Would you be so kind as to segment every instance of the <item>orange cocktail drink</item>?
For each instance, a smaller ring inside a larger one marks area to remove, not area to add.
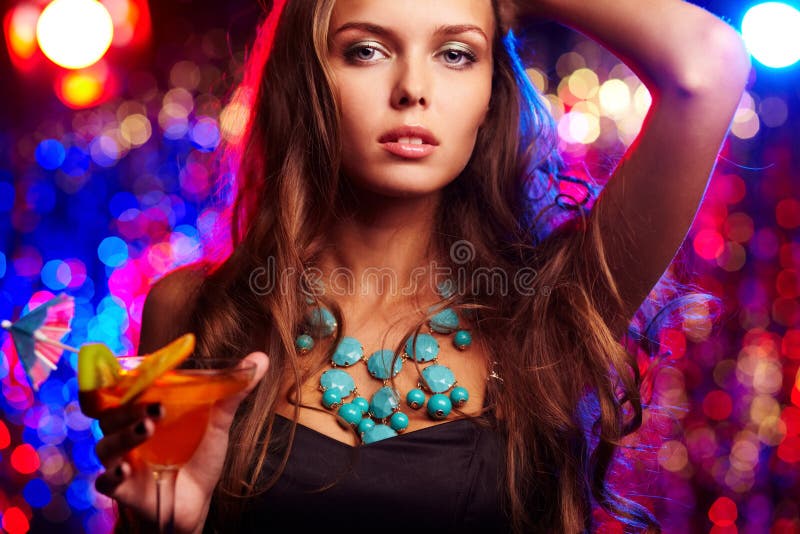
[[[190,358],[195,346],[195,334],[187,333],[149,355],[117,358],[108,347],[101,343],[83,344],[78,355],[78,378],[80,407],[86,416],[100,418],[105,411],[129,404],[145,404],[160,403],[163,408],[163,417],[156,421],[153,435],[129,453],[131,457],[148,465],[152,471],[156,487],[155,517],[160,532],[173,532],[176,479],[178,470],[192,458],[206,433],[212,408],[216,402],[244,390],[253,378],[257,366],[252,362],[238,362],[228,359]]]
[[[212,406],[218,401],[244,389],[252,377],[254,367],[232,368],[230,362],[227,369],[177,369],[168,372],[159,377],[133,401],[139,404],[161,403],[165,416],[156,422],[154,434],[131,453],[134,457],[139,458],[153,467],[164,468],[176,468],[186,463],[195,452],[206,430]],[[80,393],[80,405],[85,413],[93,415],[121,405],[121,399],[127,389],[127,385],[136,375],[136,368],[122,371],[120,380],[114,385]],[[130,361],[138,358],[120,358],[124,367],[136,363]]]

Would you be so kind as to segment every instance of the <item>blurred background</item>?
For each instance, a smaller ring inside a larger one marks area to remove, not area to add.
[[[209,248],[219,209],[211,199],[218,144],[240,137],[248,112],[235,99],[245,49],[264,10],[256,1],[14,0],[1,4],[3,40],[0,56],[0,319],[12,319],[62,291],[74,297],[77,310],[67,343],[104,342],[118,354],[135,354],[143,300],[150,284],[173,268],[199,259]],[[668,532],[800,533],[800,188],[800,146],[794,128],[800,127],[800,17],[798,2],[715,1],[697,2],[741,31],[754,57],[752,76],[719,159],[705,201],[683,246],[684,265],[703,289],[723,299],[722,318],[713,324],[698,309],[691,320],[661,334],[672,355],[654,382],[654,398],[663,415],[652,463],[640,470],[634,497],[654,510]],[[93,481],[100,467],[92,449],[102,433],[78,410],[74,355],[67,354],[37,393],[31,390],[10,338],[0,334],[0,526],[3,532],[110,532],[114,521],[110,500],[94,492]],[[562,152],[576,174],[603,179],[636,136],[651,100],[646,88],[618,59],[581,35],[553,24],[543,23],[519,35],[529,76],[546,98],[558,123]],[[620,525],[606,520],[603,532],[622,532]]]

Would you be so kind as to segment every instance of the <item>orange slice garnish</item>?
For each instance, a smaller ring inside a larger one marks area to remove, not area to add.
[[[164,347],[148,355],[145,355],[143,360],[135,370],[133,374],[134,378],[126,386],[124,394],[120,400],[123,404],[128,402],[141,393],[162,375],[176,367],[191,355],[195,346],[195,335],[188,333],[175,340]]]

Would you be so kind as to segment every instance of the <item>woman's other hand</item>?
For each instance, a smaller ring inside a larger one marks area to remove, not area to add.
[[[97,491],[114,499],[133,514],[135,519],[154,526],[156,518],[155,484],[151,470],[128,453],[152,436],[156,424],[163,414],[160,404],[123,406],[106,412],[99,419],[99,424],[105,435],[96,445],[96,455],[106,469],[95,481]],[[175,497],[175,527],[177,532],[198,532],[202,530],[214,488],[220,478],[228,447],[230,428],[239,404],[260,381],[268,368],[269,360],[265,353],[255,352],[245,357],[244,361],[253,362],[256,366],[254,377],[245,389],[239,393],[216,403],[212,410],[207,430],[193,457],[179,471],[176,482]]]

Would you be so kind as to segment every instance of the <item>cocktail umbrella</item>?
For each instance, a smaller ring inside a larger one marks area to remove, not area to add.
[[[61,343],[61,339],[70,331],[70,323],[74,314],[74,302],[72,297],[62,294],[40,305],[14,322],[3,320],[0,326],[9,332],[16,348],[18,357],[22,363],[33,389],[38,391],[40,385],[57,366],[58,361],[65,350],[77,353],[77,349]]]

